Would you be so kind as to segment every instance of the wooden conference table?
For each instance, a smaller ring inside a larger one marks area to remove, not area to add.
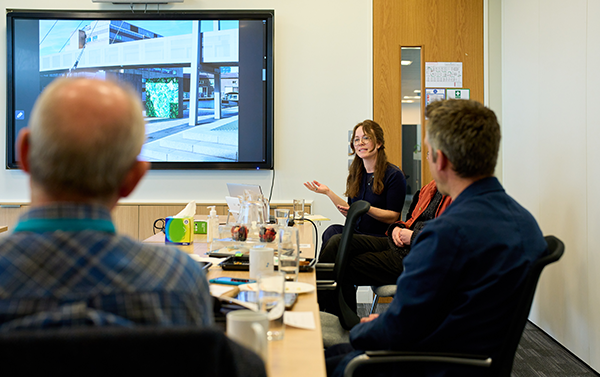
[[[309,376],[313,377],[326,376],[321,328],[316,291],[300,294],[292,311],[313,312],[316,329],[308,330],[286,326],[284,340],[269,342],[269,359],[267,365],[267,372],[270,377],[304,377]],[[313,228],[310,223],[298,224],[301,247],[301,255],[307,257],[314,258]],[[202,257],[207,257],[208,246],[205,235],[196,234],[192,245],[177,247],[190,254],[196,254]],[[207,274],[209,279],[221,276],[242,277],[248,278],[248,271],[224,271],[220,266],[213,264]],[[299,273],[298,281],[316,285],[316,276],[314,271]],[[164,236],[161,232],[148,238],[143,242],[156,243],[164,243]]]

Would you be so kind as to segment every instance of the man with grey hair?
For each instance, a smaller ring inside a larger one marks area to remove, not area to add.
[[[137,159],[145,138],[145,126],[140,102],[133,93],[112,82],[90,79],[60,78],[50,84],[39,97],[33,109],[28,128],[21,131],[18,140],[18,155],[21,168],[30,175],[31,209],[20,218],[13,232],[0,243],[0,331],[28,328],[44,328],[61,326],[120,325],[179,325],[208,326],[213,323],[212,304],[205,275],[196,262],[176,248],[159,245],[144,244],[116,234],[110,213],[119,199],[130,195],[149,167],[149,163]]]
[[[444,100],[428,105],[425,144],[428,149],[428,165],[439,191],[453,199],[452,203],[440,216],[426,224],[414,241],[411,251],[404,259],[404,270],[397,281],[397,293],[387,311],[364,318],[350,333],[350,344],[334,346],[326,352],[328,375],[340,376],[349,359],[367,350],[402,350],[475,354],[484,354],[496,358],[507,335],[510,318],[516,308],[518,296],[531,265],[546,252],[547,245],[533,216],[506,193],[497,179],[493,177],[500,143],[500,128],[494,112],[479,103],[469,100]],[[382,372],[387,376],[482,376],[487,372],[473,368],[418,364],[417,366],[396,366]],[[370,369],[369,377],[379,375]]]

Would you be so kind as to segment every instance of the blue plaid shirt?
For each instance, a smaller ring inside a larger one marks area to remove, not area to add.
[[[13,233],[0,241],[0,331],[67,326],[115,325],[119,326],[148,325],[188,325],[207,326],[213,323],[212,304],[206,278],[199,265],[186,254],[173,247],[140,243],[124,236],[117,235],[108,210],[102,206],[62,203],[34,208],[22,215]]]

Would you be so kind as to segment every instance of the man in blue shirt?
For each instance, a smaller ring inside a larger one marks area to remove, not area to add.
[[[137,159],[145,139],[145,128],[141,103],[133,93],[109,81],[60,78],[49,85],[40,96],[32,112],[28,127],[21,132],[18,139],[19,159],[22,169],[30,175],[31,209],[21,217],[12,234],[2,240],[0,247],[0,331],[30,328],[44,328],[64,326],[117,325],[182,325],[207,326],[213,323],[211,300],[205,275],[196,262],[176,248],[141,243],[116,234],[110,212],[120,198],[128,196],[147,171],[149,163]]]
[[[409,254],[404,260],[404,271],[397,281],[397,293],[386,312],[365,318],[350,333],[350,345],[337,345],[328,351],[328,375],[340,376],[350,358],[366,350],[407,350],[487,354],[493,358],[498,354],[508,326],[510,315],[515,309],[517,296],[532,263],[545,253],[547,245],[535,220],[531,214],[506,194],[498,180],[493,176],[500,142],[500,129],[494,113],[475,101],[463,100],[448,100],[431,103],[427,109],[428,119],[425,142],[428,149],[428,164],[439,191],[454,200],[442,215],[428,223],[416,238]],[[445,366],[419,366],[412,370],[410,365],[397,365],[386,371],[386,375],[413,376],[460,376],[481,375],[481,370],[449,369]]]

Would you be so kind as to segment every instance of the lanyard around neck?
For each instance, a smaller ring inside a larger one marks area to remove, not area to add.
[[[19,222],[13,232],[26,232],[43,233],[57,231],[75,231],[92,230],[110,233],[116,233],[116,230],[112,221],[104,219],[76,219],[63,218],[59,219],[28,219]]]

